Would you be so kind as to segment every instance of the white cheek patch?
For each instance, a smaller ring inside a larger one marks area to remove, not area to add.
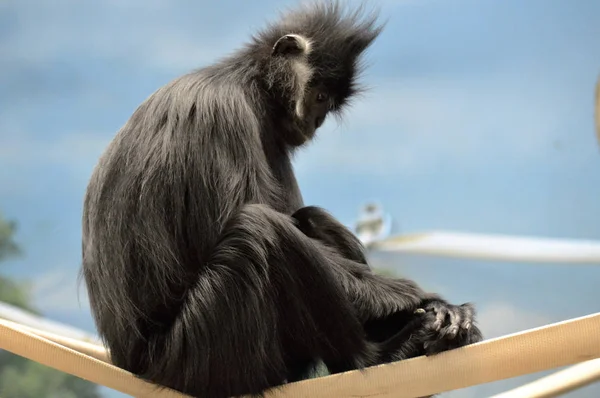
[[[294,37],[298,42],[302,48],[302,54],[298,55],[292,62],[291,66],[294,77],[294,89],[296,102],[295,107],[296,116],[301,119],[305,117],[305,94],[306,88],[312,76],[313,72],[308,62],[308,56],[312,49],[312,42],[303,36],[296,34],[288,34],[288,36]]]
[[[295,75],[296,85],[295,89],[296,95],[296,105],[295,109],[296,113],[299,118],[304,118],[304,100],[306,88],[310,79],[312,75],[312,71],[311,69],[305,60],[298,60],[293,63],[293,71]]]

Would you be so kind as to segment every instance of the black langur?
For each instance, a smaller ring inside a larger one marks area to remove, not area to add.
[[[254,36],[244,48],[214,64],[189,73],[160,88],[139,106],[102,155],[91,177],[84,201],[82,253],[82,271],[96,324],[115,364],[145,379],[197,397],[222,398],[243,395],[260,395],[265,389],[302,378],[316,360],[322,360],[332,374],[423,354],[433,354],[481,340],[472,305],[453,306],[434,294],[428,294],[410,280],[387,278],[370,272],[359,241],[329,214],[317,207],[305,207],[292,169],[291,154],[310,140],[329,114],[338,114],[360,88],[357,83],[361,56],[382,30],[374,15],[363,16],[360,10],[348,13],[336,2],[300,6]]]

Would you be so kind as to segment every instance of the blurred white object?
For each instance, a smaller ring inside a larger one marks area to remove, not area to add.
[[[574,263],[600,264],[600,241],[508,236],[504,235],[472,234],[468,233],[439,231],[427,233],[397,236],[371,243],[371,249],[399,252],[412,253],[427,255],[521,262]]]
[[[414,234],[390,236],[392,221],[391,217],[382,211],[380,206],[375,204],[369,204],[364,207],[361,215],[356,223],[355,232],[357,236],[369,250],[400,252],[425,255],[519,262],[561,263],[600,264],[600,241],[550,238],[526,237],[445,231],[436,231]]]
[[[519,387],[493,396],[488,398],[549,398],[561,396],[567,393],[578,389],[600,380],[600,359],[595,359],[589,361],[583,362]]]
[[[357,237],[367,248],[371,243],[385,239],[390,236],[392,223],[390,214],[382,212],[380,205],[373,203],[368,203],[362,208],[354,229]]]

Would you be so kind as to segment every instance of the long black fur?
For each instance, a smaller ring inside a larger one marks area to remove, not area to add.
[[[291,154],[308,140],[324,119],[304,96],[318,84],[329,94],[326,113],[339,113],[358,90],[357,80],[361,56],[381,31],[373,15],[363,16],[360,10],[348,14],[337,2],[305,6],[289,12],[255,36],[244,48],[215,64],[182,76],[156,91],[133,114],[104,153],[91,178],[85,198],[83,221],[83,272],[95,321],[115,364],[153,382],[194,396],[216,398],[262,393],[265,389],[301,378],[315,361],[321,358],[332,373],[340,372],[423,354],[432,354],[480,340],[472,305],[452,306],[436,295],[425,293],[411,280],[386,278],[370,272],[359,241],[330,215],[317,207],[304,207],[292,167]],[[423,314],[413,313],[418,307],[429,311]]]

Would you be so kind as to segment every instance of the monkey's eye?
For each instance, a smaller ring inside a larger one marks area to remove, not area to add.
[[[328,95],[325,93],[322,92],[318,93],[316,97],[316,101],[317,103],[321,103],[325,102],[328,98]]]

